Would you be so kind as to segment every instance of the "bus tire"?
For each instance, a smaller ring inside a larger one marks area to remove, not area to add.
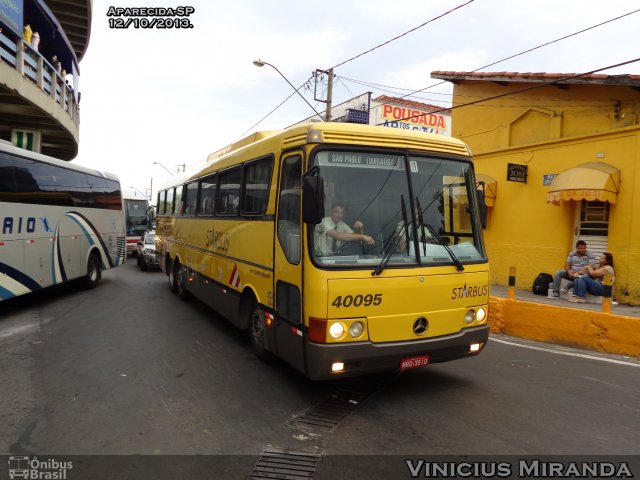
[[[257,357],[264,362],[270,362],[273,358],[273,354],[267,350],[265,341],[266,331],[266,318],[263,311],[254,299],[251,299],[251,303],[249,309],[249,331],[252,348]]]
[[[168,274],[170,290],[171,292],[176,293],[178,291],[176,279],[176,269],[181,267],[177,259],[174,261],[168,261]]]
[[[178,262],[176,265],[175,278],[176,288],[176,292],[179,298],[183,300],[190,300],[191,296],[190,292],[186,288],[186,277],[184,269]]]
[[[88,289],[92,289],[96,287],[99,282],[101,278],[101,261],[99,256],[94,252],[90,254],[87,264],[87,271],[86,275],[82,279],[82,284],[84,288]]]

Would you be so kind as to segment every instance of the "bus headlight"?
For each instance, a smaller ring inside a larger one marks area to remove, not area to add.
[[[473,309],[469,309],[471,310],[468,310],[465,316],[465,321],[468,325],[469,324],[473,323],[476,318],[476,313]]]
[[[362,334],[363,330],[363,325],[361,322],[357,321],[353,323],[352,323],[349,329],[349,333],[351,337],[356,338],[358,337]]]
[[[484,322],[485,318],[486,320],[487,313],[485,309],[481,307],[482,308],[479,308],[476,314],[476,320],[480,323]]]
[[[336,322],[331,324],[329,328],[329,333],[331,337],[335,339],[339,339],[343,336],[345,332],[345,328],[343,324],[339,322]]]

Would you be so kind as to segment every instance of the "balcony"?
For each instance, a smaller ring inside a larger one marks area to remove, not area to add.
[[[78,153],[79,118],[78,96],[51,64],[38,52],[20,38],[13,38],[3,31],[0,36],[0,139],[11,140],[11,129],[37,130],[42,134],[41,153],[65,160],[72,160]]]

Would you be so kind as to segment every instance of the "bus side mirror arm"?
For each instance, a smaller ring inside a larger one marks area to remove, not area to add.
[[[313,167],[308,173],[304,175],[303,180],[302,213],[304,223],[311,224],[319,224],[325,216],[325,203],[324,182],[323,178],[320,174],[318,167]]]

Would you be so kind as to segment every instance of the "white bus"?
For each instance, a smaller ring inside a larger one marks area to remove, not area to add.
[[[75,279],[81,279],[87,288],[94,288],[100,280],[102,271],[123,264],[126,254],[124,219],[120,184],[116,176],[75,165],[0,142],[0,301]]]
[[[144,197],[132,195],[127,193],[123,195],[125,219],[126,223],[126,245],[127,254],[137,252],[137,243],[145,232],[152,229],[152,210],[149,205],[149,201]]]

